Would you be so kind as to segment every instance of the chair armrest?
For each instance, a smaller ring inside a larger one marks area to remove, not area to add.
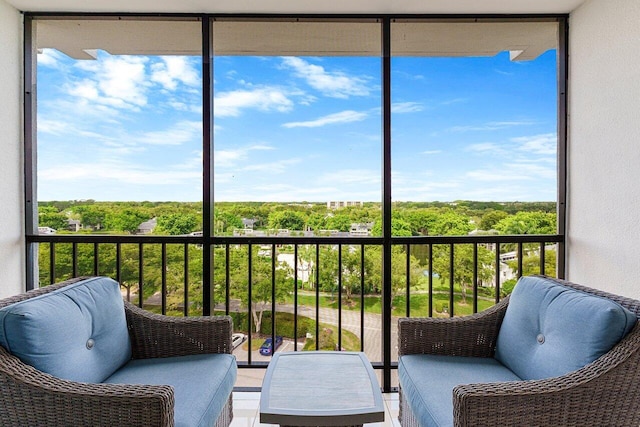
[[[640,326],[636,325],[635,329],[610,351],[592,363],[578,370],[559,377],[531,381],[460,385],[453,389],[454,417],[454,426],[459,427],[509,425],[597,425],[640,426],[640,411],[637,406],[640,399]]]
[[[494,353],[498,332],[504,316],[508,302],[508,297],[489,309],[469,316],[449,318],[399,318],[398,323],[398,348],[399,356],[410,354],[426,354],[477,357],[492,357]]]
[[[153,314],[125,301],[125,309],[134,359],[140,359],[214,353],[232,353],[232,340],[233,324],[230,316],[175,317]]]
[[[3,392],[0,401],[1,426],[31,426],[53,427],[64,426],[89,426],[112,427],[116,426],[157,427],[169,427],[174,425],[174,393],[172,387],[164,385],[153,386],[147,385],[101,384],[82,383],[60,379],[40,371],[22,362],[16,357],[9,354],[5,349],[0,347],[0,388]]]

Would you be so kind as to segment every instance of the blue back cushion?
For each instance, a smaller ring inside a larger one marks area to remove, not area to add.
[[[0,309],[0,344],[11,353],[37,369],[60,378],[76,381],[98,383],[103,381],[131,358],[131,348],[126,321],[123,301],[118,283],[109,278],[99,277],[87,279],[40,296],[19,302]]]
[[[629,332],[637,322],[636,316],[625,308],[610,300],[566,287],[554,281],[541,277],[521,277],[512,294],[498,337],[495,357],[522,379],[526,380],[547,378],[562,375],[585,366],[607,352]]]

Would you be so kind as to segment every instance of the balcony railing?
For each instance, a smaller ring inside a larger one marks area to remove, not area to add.
[[[563,270],[563,238],[559,235],[397,237],[389,241],[373,237],[333,238],[329,237],[217,237],[206,240],[201,236],[139,236],[73,235],[29,235],[29,245],[38,256],[39,286],[82,275],[107,275],[122,283],[123,297],[143,308],[167,315],[188,316],[224,313],[233,316],[235,331],[246,334],[248,340],[236,352],[240,368],[265,368],[270,358],[258,352],[258,346],[268,337],[284,336],[284,350],[297,351],[322,349],[364,351],[377,369],[389,372],[397,366],[396,335],[396,318],[403,316],[450,317],[475,313],[491,306],[509,293],[517,278],[524,274],[544,274],[561,278]],[[390,283],[384,283],[384,277],[391,277]],[[382,257],[386,248],[391,256]],[[384,265],[384,259],[390,259],[390,265]],[[384,295],[390,295],[390,301],[385,301]]]

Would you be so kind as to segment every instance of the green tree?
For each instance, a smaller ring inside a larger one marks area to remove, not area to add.
[[[306,219],[304,215],[298,212],[290,210],[282,210],[280,211],[273,211],[269,216],[268,223],[269,221],[269,227],[275,229],[303,230],[306,222]]]
[[[409,285],[407,282],[407,261],[405,247],[398,245],[393,245],[391,249],[391,256],[392,260],[391,269],[391,283],[388,285],[391,289],[392,302],[399,295],[404,293],[408,285],[412,288],[418,287],[423,279],[422,273],[424,269],[417,258],[410,254],[409,263]],[[368,282],[368,288],[373,291],[378,293],[382,291],[383,282],[382,279],[382,270],[380,267],[382,260],[382,248],[378,246],[374,246],[366,249],[365,258],[367,257],[365,277]]]
[[[68,220],[67,216],[62,213],[58,212],[57,208],[50,206],[40,206],[38,209],[38,225],[42,227],[48,227],[52,228],[56,230],[62,230],[67,228]]]
[[[249,304],[248,261],[248,252],[245,248],[234,250],[230,260],[233,266],[231,283],[234,297],[239,299],[244,307],[249,307],[256,332],[261,332],[264,311],[269,310],[273,301],[284,302],[293,291],[293,284],[290,269],[286,263],[276,262],[275,277],[275,288],[276,294],[272,296],[272,263],[271,256],[276,254],[265,255],[259,247],[254,247],[252,254],[251,289],[251,304]]]
[[[462,303],[466,305],[466,297],[468,289],[473,286],[474,259],[473,256],[473,245],[464,244],[454,246],[453,269],[453,282],[461,288]],[[432,272],[438,274],[447,283],[450,279],[450,245],[434,245],[434,252]],[[490,280],[493,273],[493,253],[483,246],[478,246],[478,258],[477,262],[478,270],[478,279],[480,282]]]
[[[229,232],[235,229],[239,229],[243,228],[243,223],[241,217],[231,211],[216,209],[214,212],[214,223],[215,225],[214,230],[216,234],[221,234]]]
[[[181,235],[188,234],[195,230],[198,223],[198,220],[196,216],[191,214],[170,214],[168,215],[157,217],[157,224],[159,231],[171,235]]]
[[[468,216],[458,213],[452,210],[443,212],[439,215],[435,224],[434,225],[434,231],[433,235],[466,235],[475,228],[472,225]]]
[[[127,208],[119,211],[113,210],[107,213],[105,220],[105,224],[107,228],[112,230],[126,232],[134,234],[140,224],[145,221],[150,219],[149,215],[142,212],[136,209]]]
[[[93,205],[82,205],[74,208],[74,212],[79,214],[82,225],[86,227],[91,227],[95,229],[101,229],[105,220],[106,214],[103,208]]]
[[[343,232],[347,232],[350,230],[352,222],[351,218],[345,214],[335,214],[330,216],[326,220],[326,228],[332,230],[337,230]]]
[[[392,217],[391,223],[392,231],[392,236],[399,237],[404,237],[412,235],[411,228],[410,224],[402,219],[398,218]],[[376,221],[371,231],[372,236],[382,236],[382,220]]]
[[[436,210],[430,209],[413,209],[405,211],[401,209],[399,211],[393,214],[399,216],[409,223],[411,231],[413,235],[429,235],[434,234],[435,228],[438,221],[439,214]]]
[[[519,212],[511,216],[506,217],[495,224],[495,228],[502,234],[555,234],[557,229],[556,224],[556,217],[555,213],[547,213],[538,211],[536,212]]]
[[[508,216],[506,212],[498,210],[490,210],[482,215],[479,227],[482,230],[486,230],[486,231],[490,230],[494,228],[496,224]]]

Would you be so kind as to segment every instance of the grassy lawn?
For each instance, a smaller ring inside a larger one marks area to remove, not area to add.
[[[449,287],[442,284],[434,278],[433,295],[433,316],[448,316],[449,294]],[[411,290],[411,303],[410,308],[412,316],[417,317],[428,316],[429,298],[428,289],[417,288]],[[466,315],[473,314],[473,298],[472,291],[467,291],[466,301],[463,302],[459,286],[454,286],[454,315]],[[379,295],[364,295],[365,313],[382,314],[382,301]],[[482,311],[494,305],[493,289],[478,290],[478,311]],[[300,291],[298,295],[298,304],[302,306],[315,307],[316,303],[316,294],[308,291]],[[395,296],[393,303],[393,316],[405,316],[406,302],[405,294]],[[319,306],[325,308],[338,309],[337,295],[321,294],[319,298]],[[361,307],[361,300],[360,295],[355,295],[349,300],[343,295],[342,309],[360,311]],[[293,304],[293,296],[287,299],[287,304]]]

